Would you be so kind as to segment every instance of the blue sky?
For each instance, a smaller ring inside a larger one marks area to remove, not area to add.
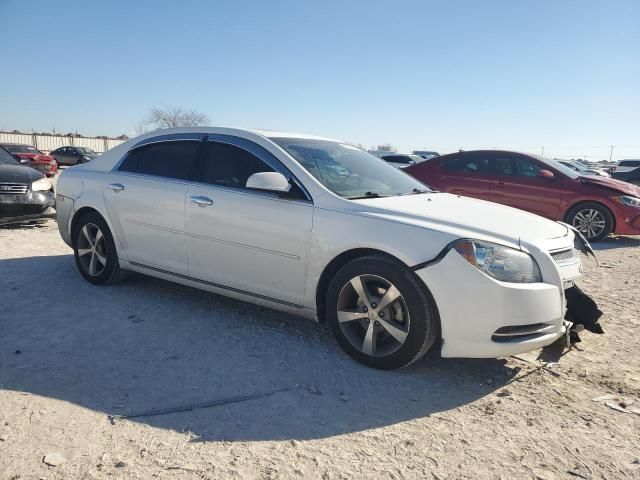
[[[42,1],[0,0],[2,68],[0,72],[0,129],[76,131],[88,135],[130,133],[151,107],[171,105],[197,109],[209,115],[212,124],[300,131],[338,138],[368,146],[388,142],[403,150],[433,148],[446,151],[484,147],[514,148],[560,156],[608,157],[608,145],[615,144],[614,157],[640,155],[640,0],[434,1],[262,0],[248,1]]]

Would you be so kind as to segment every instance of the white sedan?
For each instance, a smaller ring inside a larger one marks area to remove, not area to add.
[[[340,141],[299,134],[236,129],[195,127],[165,130],[137,137],[111,150],[91,162],[66,169],[59,178],[57,193],[58,224],[63,240],[74,249],[76,265],[85,280],[98,285],[115,283],[129,270],[328,322],[340,346],[355,359],[374,368],[389,369],[403,367],[419,359],[434,345],[446,357],[497,357],[533,350],[554,342],[566,332],[564,292],[581,273],[581,262],[574,248],[574,234],[567,226],[505,206],[434,191],[381,159]]]

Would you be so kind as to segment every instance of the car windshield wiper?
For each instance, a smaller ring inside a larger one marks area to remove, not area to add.
[[[411,192],[403,193],[404,194],[399,194],[399,196],[413,195],[425,193],[429,193],[433,192],[433,190],[427,189],[421,190],[417,188],[414,188]]]
[[[376,192],[368,191],[363,194],[364,195],[357,196],[347,197],[347,199],[352,200],[358,199],[373,198],[382,198],[390,196],[388,195],[383,195]]]

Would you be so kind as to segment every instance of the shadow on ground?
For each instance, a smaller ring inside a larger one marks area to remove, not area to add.
[[[200,291],[137,275],[114,287],[96,287],[86,283],[74,269],[72,255],[0,260],[0,299],[2,304],[0,327],[0,388],[64,400],[109,415],[128,415],[218,401],[217,406],[178,413],[138,417],[131,420],[178,431],[191,431],[204,440],[255,440],[319,438],[393,424],[431,415],[470,403],[509,381],[516,374],[500,360],[442,360],[431,354],[407,369],[391,372],[376,371],[357,364],[338,349],[327,328],[305,320]],[[229,403],[228,401],[254,395],[262,397]]]
[[[597,251],[607,250],[619,248],[624,248],[631,247],[640,246],[640,237],[634,236],[610,236],[592,244],[593,249]]]

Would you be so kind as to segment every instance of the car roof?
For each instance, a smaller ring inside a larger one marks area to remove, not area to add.
[[[440,155],[440,156],[428,160],[432,160],[439,159],[445,157],[471,153],[485,153],[514,154],[521,155],[529,157],[536,158],[535,154],[517,151],[504,150],[494,149],[484,149],[480,150],[467,150]]]

